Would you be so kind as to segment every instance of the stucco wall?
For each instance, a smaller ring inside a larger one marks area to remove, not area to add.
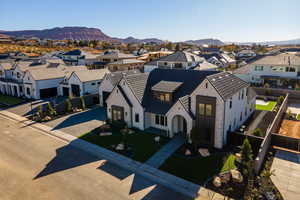
[[[103,98],[103,92],[110,92],[112,91],[114,87],[111,82],[109,78],[106,75],[100,84],[99,89],[99,100],[100,106],[103,106],[104,105]]]

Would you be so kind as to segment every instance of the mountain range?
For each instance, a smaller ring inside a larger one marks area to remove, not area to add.
[[[188,40],[183,43],[185,43],[195,45],[199,45],[197,46],[204,45],[208,45],[221,46],[226,44],[220,40],[216,39],[209,39],[211,38],[207,39],[193,40]]]
[[[153,38],[139,39],[131,37],[128,37],[124,39],[109,36],[104,33],[99,29],[95,28],[79,27],[56,27],[56,28],[40,30],[32,30],[10,31],[0,31],[0,34],[3,34],[15,37],[25,37],[23,38],[37,37],[41,39],[46,39],[61,40],[65,39],[80,40],[89,40],[110,41],[128,43],[137,43],[152,42],[160,44],[160,43],[164,43],[165,41],[159,39]]]

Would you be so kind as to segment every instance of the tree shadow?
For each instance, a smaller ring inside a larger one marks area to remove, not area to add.
[[[105,121],[106,119],[106,112],[105,108],[97,108],[75,114],[74,114],[65,119],[64,121],[55,126],[52,130],[56,130],[61,129],[79,124],[87,122],[93,120],[101,121]]]

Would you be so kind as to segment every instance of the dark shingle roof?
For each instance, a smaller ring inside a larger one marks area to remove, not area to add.
[[[173,92],[179,87],[180,87],[181,84],[182,86],[182,82],[168,81],[160,81],[160,82],[153,86],[152,89],[153,90],[163,92]]]
[[[149,73],[142,73],[138,74],[134,74],[126,76],[124,76],[125,79],[129,85],[129,86],[139,101],[141,103],[143,99],[145,91],[145,90],[147,83]]]
[[[65,53],[62,55],[79,55],[77,56],[81,55],[81,51],[79,49],[75,49],[77,50],[73,50]]]
[[[117,87],[122,94],[125,99],[125,100],[130,107],[132,107],[132,104],[125,93],[122,88],[118,85]]]
[[[134,74],[138,74],[142,73],[138,70],[129,70],[125,71],[121,71],[113,72],[109,74],[107,74],[107,75],[111,81],[111,82],[113,85],[113,86],[117,85],[120,80],[121,80],[123,76]]]
[[[249,86],[249,83],[246,82],[234,75],[227,72],[223,72],[221,73],[215,74],[207,77],[207,78],[219,94],[224,100],[227,99],[231,97],[237,92],[243,88]]]
[[[188,70],[166,69],[153,69],[149,74],[149,75],[144,93],[143,99],[142,100],[142,104],[146,111],[159,114],[165,114],[172,107],[174,103],[176,103],[178,99],[191,94],[196,88],[207,76],[215,74],[220,72],[212,71],[202,71]],[[182,84],[173,94],[173,99],[172,103],[165,103],[158,100],[153,97],[151,90],[153,86],[161,81],[183,82]],[[185,106],[187,106],[187,97],[181,99]]]
[[[195,58],[199,56],[196,55],[188,52],[182,51],[176,51],[175,53],[162,57],[159,59],[155,61],[159,61],[174,62],[191,62],[196,60]]]

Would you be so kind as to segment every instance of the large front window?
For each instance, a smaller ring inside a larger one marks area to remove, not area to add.
[[[155,114],[155,124],[158,125],[163,126],[167,126],[167,117],[166,116],[157,114],[156,116]]]

